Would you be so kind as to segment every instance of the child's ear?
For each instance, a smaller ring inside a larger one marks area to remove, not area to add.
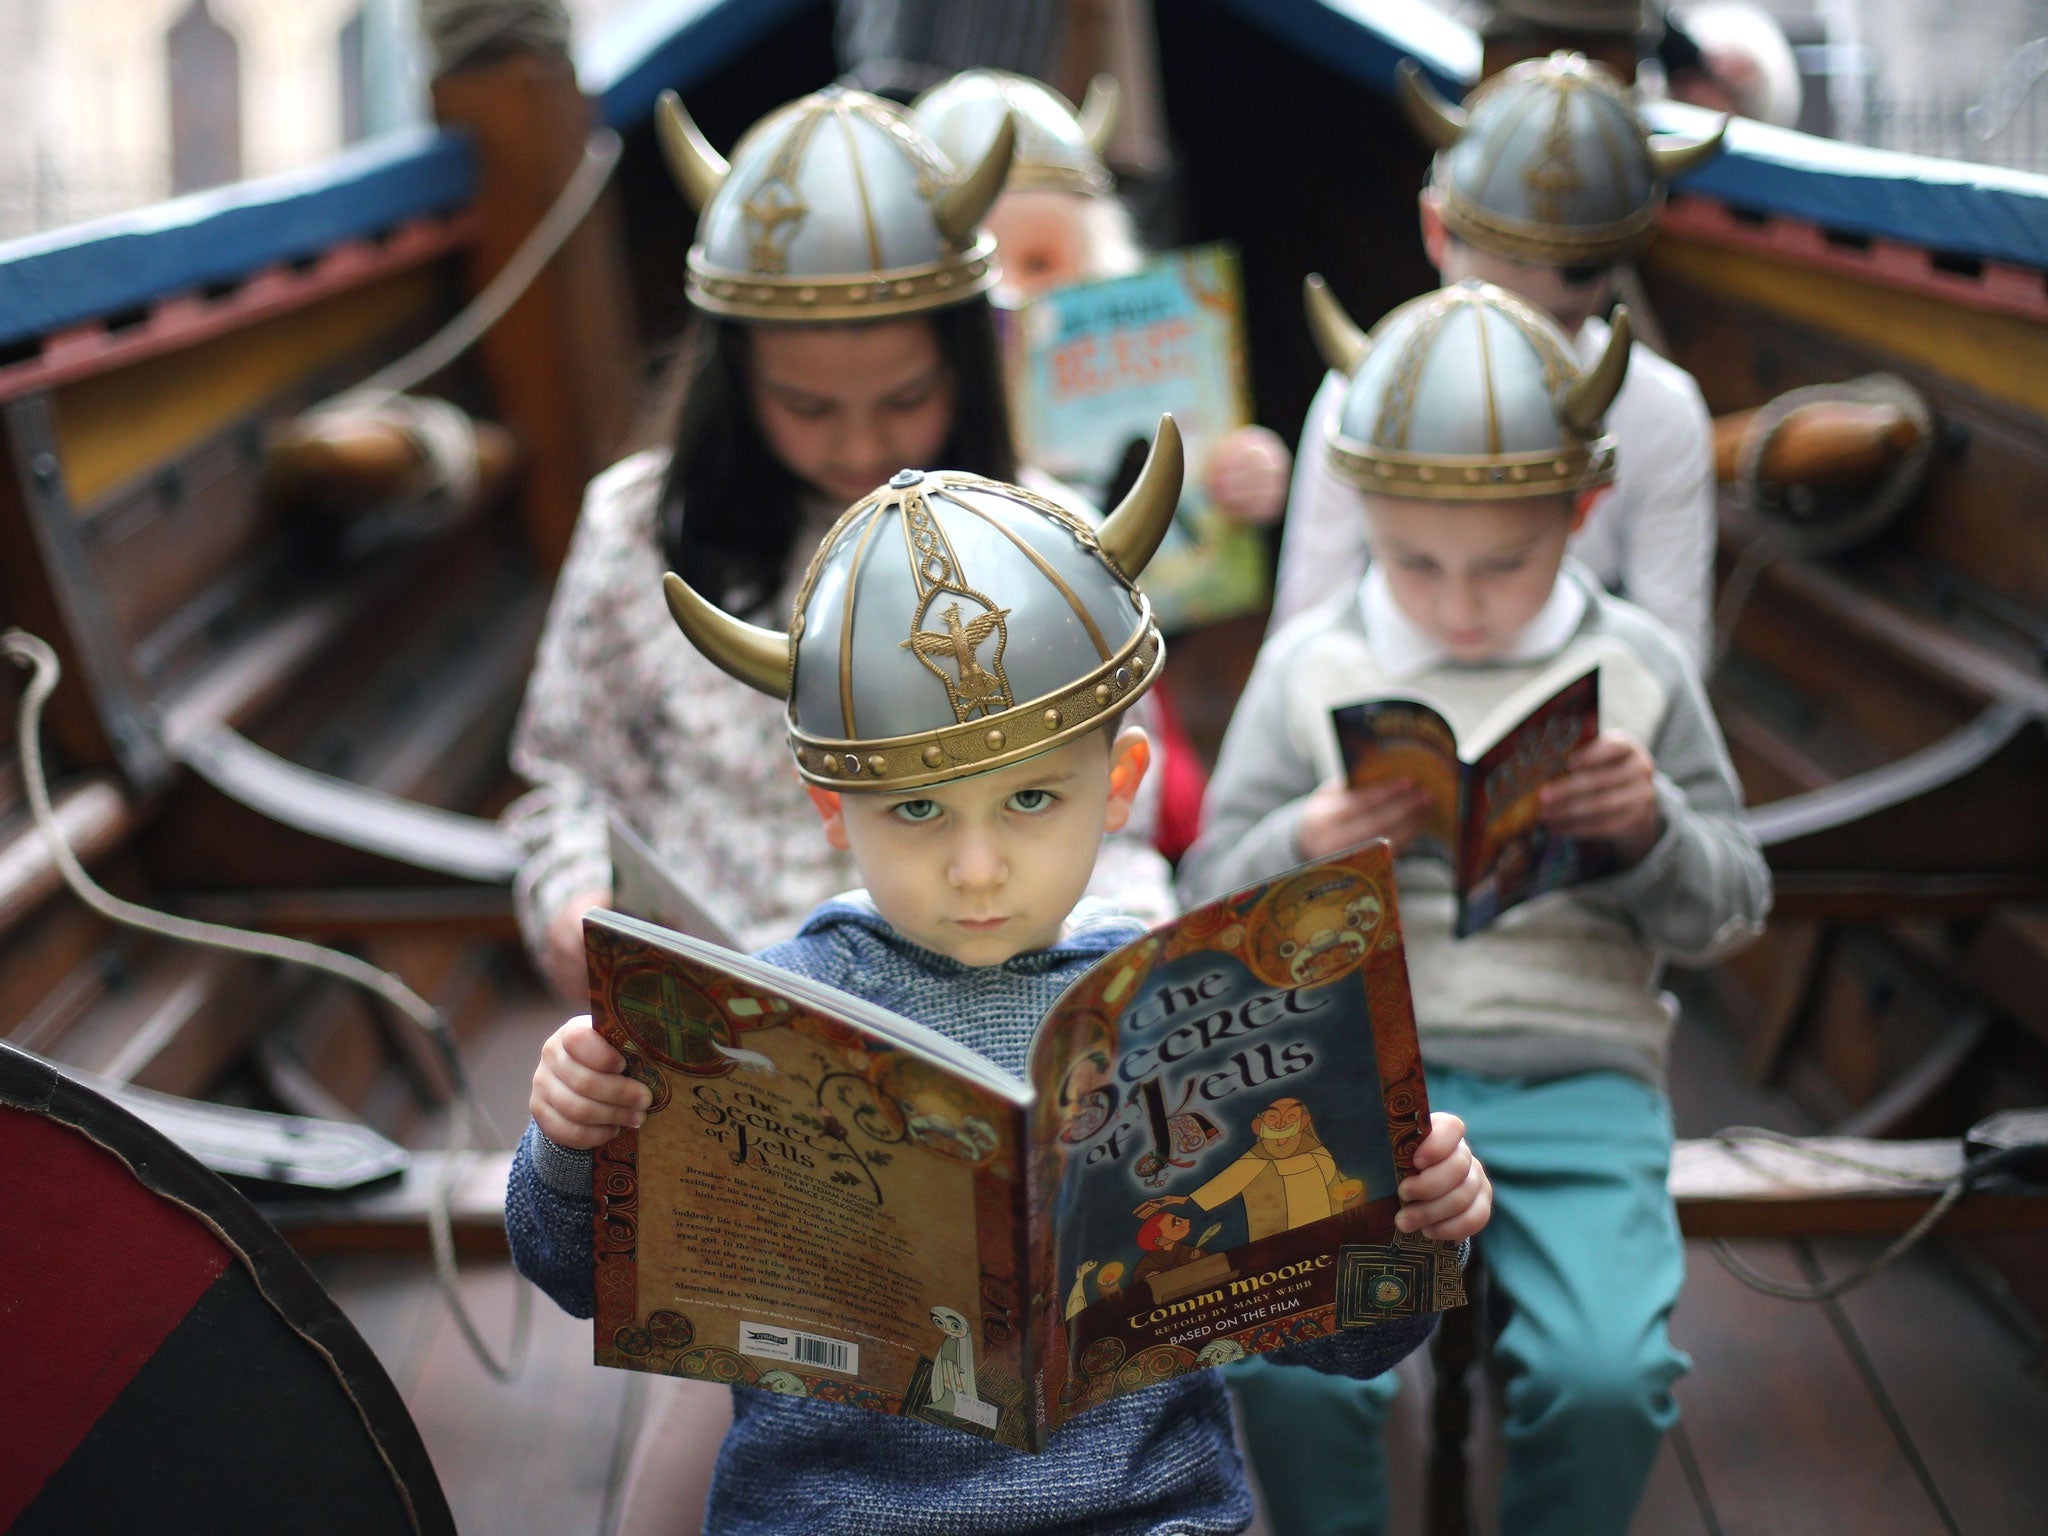
[[[1578,492],[1573,500],[1572,517],[1570,533],[1574,535],[1580,532],[1592,510],[1604,496],[1614,489],[1610,483]]]
[[[844,813],[840,794],[807,784],[805,788],[820,816],[826,841],[835,851],[850,852],[850,844],[846,836]]]
[[[1427,258],[1432,266],[1441,274],[1446,256],[1447,233],[1440,210],[1440,193],[1433,187],[1425,186],[1418,195],[1421,235]]]
[[[1104,832],[1118,832],[1127,824],[1135,798],[1149,767],[1151,756],[1149,736],[1141,726],[1128,725],[1119,730],[1110,747],[1109,794],[1105,812]]]

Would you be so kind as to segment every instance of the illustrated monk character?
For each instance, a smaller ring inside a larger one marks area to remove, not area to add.
[[[942,1305],[931,1308],[930,1320],[946,1336],[938,1351],[930,1379],[930,1405],[942,1412],[958,1417],[969,1417],[960,1410],[963,1403],[978,1403],[972,1341],[967,1318],[957,1310]]]
[[[1361,1202],[1365,1190],[1362,1181],[1343,1177],[1315,1131],[1309,1110],[1297,1098],[1276,1099],[1251,1120],[1257,1144],[1190,1195],[1194,1204],[1207,1212],[1241,1196],[1250,1239],[1256,1241],[1321,1220]]]

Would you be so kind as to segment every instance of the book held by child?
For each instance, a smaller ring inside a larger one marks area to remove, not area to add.
[[[1135,273],[1056,289],[1028,302],[1009,316],[1007,357],[1019,455],[1041,469],[1103,499],[1123,476],[1123,466],[1144,449],[1162,412],[1175,416],[1191,463],[1201,464],[1218,438],[1253,421],[1242,313],[1242,287],[1235,247],[1219,243],[1161,255]],[[1195,477],[1186,487],[1171,529],[1146,570],[1145,588],[1161,627],[1168,635],[1259,609],[1269,597],[1269,569],[1264,536],[1213,506]]]
[[[1450,864],[1458,903],[1453,933],[1460,938],[1476,932],[1507,911],[1537,896],[1611,872],[1614,851],[1604,843],[1552,835],[1542,819],[1539,791],[1567,771],[1571,755],[1600,732],[1600,671],[1576,656],[1542,672],[1498,702],[1461,736],[1447,719],[1448,705],[1420,694],[1383,696],[1330,709],[1336,764],[1352,787],[1406,779],[1428,790],[1434,804],[1431,821],[1406,852]]]
[[[1331,1333],[1441,1309],[1464,1300],[1457,1246],[1396,1232],[1396,1193],[1429,1122],[1388,851],[1378,843],[1206,904],[1106,955],[1067,989],[1040,1023],[1021,1082],[961,1044],[837,990],[608,911],[586,919],[594,1023],[655,1096],[644,1126],[622,1131],[594,1157],[596,1361],[904,1414],[1027,1450],[1085,1409],[1174,1376]]]

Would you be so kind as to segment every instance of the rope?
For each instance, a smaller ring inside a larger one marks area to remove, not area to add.
[[[1934,447],[1933,417],[1925,399],[1908,383],[1895,375],[1879,373],[1844,382],[1800,387],[1781,394],[1759,408],[1741,444],[1733,485],[1738,503],[1753,514],[1761,531],[1742,549],[1716,601],[1713,661],[1718,665],[1727,652],[1740,616],[1764,570],[1781,558],[1812,558],[1841,552],[1872,538],[1899,515],[1924,478]],[[1804,486],[1779,487],[1764,479],[1760,469],[1768,448],[1792,417],[1804,407],[1825,402],[1897,405],[1915,422],[1918,432],[1914,446],[1886,469],[1871,488],[1826,494]]]
[[[1802,1285],[1781,1281],[1760,1272],[1736,1255],[1725,1239],[1711,1239],[1709,1247],[1726,1271],[1752,1289],[1780,1299],[1809,1303],[1829,1301],[1868,1281],[1922,1241],[1982,1177],[2036,1149],[2024,1146],[1979,1156],[1966,1162],[1957,1176],[1944,1185],[1812,1146],[1797,1137],[1757,1127],[1732,1127],[1716,1133],[1715,1139],[1739,1158],[1745,1145],[1771,1145],[1794,1153],[1814,1162],[1843,1168],[1899,1186],[1903,1191],[1941,1192],[1932,1206],[1882,1252],[1854,1270],[1818,1284]]]
[[[523,1367],[531,1321],[531,1288],[517,1287],[511,1341],[502,1361],[485,1342],[459,1294],[450,1207],[454,1182],[473,1147],[477,1127],[499,1143],[504,1135],[476,1098],[452,1034],[434,1006],[395,976],[352,955],[282,935],[258,933],[159,912],[115,896],[97,884],[81,865],[55,818],[41,757],[41,716],[62,672],[54,650],[38,636],[14,628],[0,634],[0,653],[32,672],[17,714],[17,750],[32,817],[66,885],[86,905],[108,921],[179,942],[314,969],[374,993],[423,1032],[435,1046],[448,1071],[454,1092],[442,1173],[429,1204],[429,1232],[437,1282],[459,1328],[485,1369],[499,1381],[512,1381]]]

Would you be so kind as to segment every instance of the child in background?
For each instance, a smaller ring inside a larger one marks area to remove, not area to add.
[[[997,305],[1014,307],[1058,287],[1128,275],[1143,266],[1147,258],[1102,155],[1114,128],[1118,93],[1111,78],[1098,75],[1078,113],[1060,94],[1033,79],[999,70],[977,69],[962,72],[921,95],[911,107],[915,121],[950,155],[962,159],[987,143],[1005,109],[1017,125],[1016,150],[1010,177],[986,220],[1001,253],[1002,273],[995,290]],[[1205,492],[1228,515],[1244,523],[1265,524],[1277,519],[1285,503],[1291,457],[1279,436],[1265,427],[1247,424],[1217,439],[1200,471]]]
[[[1480,1246],[1509,1317],[1492,1350],[1506,1381],[1500,1530],[1520,1536],[1623,1536],[1675,1407],[1669,1388],[1688,1365],[1665,1330],[1682,1281],[1683,1249],[1666,1183],[1673,1134],[1663,1084],[1673,1014],[1658,985],[1664,958],[1710,959],[1758,933],[1770,901],[1767,868],[1741,817],[1740,793],[1694,666],[1661,622],[1609,594],[1565,552],[1617,450],[1599,422],[1629,361],[1626,313],[1618,313],[1609,350],[1583,374],[1564,333],[1529,306],[1496,287],[1464,283],[1402,305],[1365,338],[1311,278],[1311,323],[1348,389],[1323,454],[1360,492],[1374,560],[1364,577],[1269,636],[1238,706],[1211,785],[1205,834],[1183,862],[1179,890],[1189,904],[1368,838],[1388,837],[1399,855],[1430,813],[1427,792],[1406,779],[1353,788],[1319,773],[1333,705],[1422,693],[1461,731],[1540,669],[1578,659],[1599,668],[1602,730],[1539,795],[1551,833],[1612,843],[1620,872],[1530,901],[1469,938],[1454,940],[1452,879],[1443,862],[1403,856],[1395,868],[1430,1101],[1462,1115],[1497,1187],[1497,1213]],[[1254,1463],[1282,1536],[1382,1531],[1387,1518],[1383,1428],[1395,1378],[1348,1383],[1253,1360],[1235,1375]]]
[[[1140,934],[1140,925],[1082,897],[1106,832],[1123,822],[1145,771],[1149,745],[1123,713],[1157,676],[1162,642],[1131,579],[1155,550],[1179,496],[1178,441],[1169,421],[1136,488],[1097,533],[1050,501],[978,476],[906,470],[854,508],[828,536],[801,587],[788,636],[737,623],[669,576],[669,605],[690,640],[736,678],[790,702],[790,742],[830,843],[850,852],[869,889],[818,907],[795,939],[764,951],[764,960],[848,990],[940,1030],[1014,1072],[1046,1007],[1091,961]],[[906,1417],[740,1390],[713,1484],[706,1529],[713,1532],[1158,1533],[1241,1531],[1252,1511],[1221,1381],[1204,1370],[1110,1401],[1058,1432],[1036,1458]],[[530,1126],[515,1160],[506,1218],[517,1264],[568,1310],[587,1317],[593,1309],[591,1149],[643,1118],[650,1097],[584,1018],[549,1039],[535,1076]],[[1454,1118],[1437,1117],[1403,1189],[1402,1229],[1457,1239],[1485,1224],[1489,1190]],[[1428,1335],[1426,1318],[1324,1337],[1288,1350],[1303,1365],[1364,1375],[1383,1370]],[[1002,633],[960,611],[979,604],[1004,620]],[[952,650],[905,641],[923,632],[948,637]]]
[[[1717,152],[1721,134],[1694,143],[1648,132],[1614,74],[1579,55],[1562,53],[1516,65],[1479,86],[1460,109],[1437,99],[1411,63],[1401,68],[1402,105],[1439,150],[1420,198],[1421,232],[1427,255],[1447,285],[1472,278],[1504,287],[1563,327],[1577,365],[1588,368],[1609,346],[1604,314],[1613,301],[1619,269],[1653,240],[1667,182]],[[1613,487],[1574,531],[1570,550],[1606,587],[1665,620],[1702,670],[1708,661],[1715,525],[1711,422],[1696,381],[1675,364],[1638,345],[1605,423],[1620,448]],[[1319,450],[1345,396],[1345,382],[1332,372],[1318,392],[1304,424],[1276,581],[1275,628],[1335,592],[1354,588],[1366,565],[1368,529],[1356,493]]]

